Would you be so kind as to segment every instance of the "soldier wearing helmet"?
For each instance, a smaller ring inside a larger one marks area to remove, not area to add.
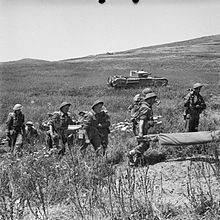
[[[141,103],[143,99],[143,97],[144,97],[148,94],[153,92],[151,88],[144,88],[141,93],[142,94],[139,94],[135,95],[133,99],[133,103],[128,107],[128,111],[129,110],[131,115],[132,129],[135,136],[137,136],[138,135],[137,130],[138,121],[137,118],[139,114],[139,111]]]
[[[104,102],[101,100],[96,100],[92,106],[92,109],[86,114],[83,123],[83,129],[85,129],[87,137],[88,137],[89,141],[92,145],[96,153],[97,154],[100,149],[100,147],[102,143],[101,135],[99,131],[99,130],[101,127],[101,123],[100,114],[102,113]],[[86,149],[89,144],[88,142],[84,142],[81,148],[81,151],[84,156]]]
[[[157,97],[155,93],[151,92],[151,93],[146,94],[141,103],[140,109],[139,111],[138,134],[138,138],[139,136],[138,144],[135,148],[128,153],[128,157],[130,161],[130,165],[136,165],[139,163],[140,159],[145,151],[147,151],[150,146],[150,142],[145,140],[141,140],[141,138],[143,138],[143,136],[148,134],[148,132],[149,128],[154,126],[155,123],[153,119],[153,115],[152,106],[156,103],[156,99]]]
[[[26,121],[25,133],[26,131],[26,139],[25,139],[28,144],[34,144],[37,139],[39,135],[37,130],[34,126],[33,122],[32,121],[28,121],[27,123]]]
[[[6,123],[6,136],[12,153],[16,155],[20,155],[22,146],[23,145],[23,141],[25,134],[25,123],[24,125],[25,119],[24,115],[22,112],[22,108],[23,108],[21,104],[16,104],[13,108],[13,112],[9,113]]]
[[[200,93],[201,89],[204,86],[200,83],[195,83],[193,86],[192,92],[191,90],[184,99],[184,104],[185,110],[184,114],[185,124],[185,130],[188,132],[197,132],[198,130],[200,114],[202,113],[202,111],[206,109],[206,105],[203,98]]]
[[[86,111],[80,111],[78,114],[78,118],[77,122],[78,124],[82,124],[84,119],[84,118],[88,112]]]
[[[68,134],[67,129],[68,131],[68,126],[74,124],[71,117],[69,113],[69,109],[72,103],[64,102],[60,105],[59,110],[59,111],[53,113],[53,115],[49,123],[49,132],[52,142],[52,146],[54,146],[59,150],[58,152],[58,156],[61,158],[65,153],[65,146],[67,143],[69,148],[70,147],[72,140],[72,136]]]
[[[110,132],[110,128],[109,130],[110,124],[110,117],[106,108],[103,105],[101,112],[97,114],[99,122],[98,126],[98,130],[100,134],[101,139],[102,153],[103,157],[105,155],[107,147],[108,147],[108,136]]]

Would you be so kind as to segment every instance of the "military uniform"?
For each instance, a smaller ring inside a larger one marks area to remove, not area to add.
[[[137,120],[137,116],[139,112],[141,100],[141,96],[142,95],[139,94],[135,95],[135,96],[133,100],[133,102],[128,108],[128,109],[130,112],[132,125],[132,129],[135,136],[137,136],[138,135],[137,130],[138,121]]]
[[[196,132],[198,131],[199,121],[200,115],[202,111],[206,109],[206,105],[203,98],[199,93],[197,94],[193,91],[191,91],[184,99],[184,107],[186,108],[185,113],[185,130],[188,132]]]
[[[148,133],[149,128],[153,126],[153,113],[152,109],[148,104],[147,102],[143,101],[140,107],[139,120],[144,120],[144,124],[143,135],[147,135]],[[138,141],[138,146],[133,149],[132,152],[139,153],[141,154],[145,152],[149,147],[149,142],[147,141]]]
[[[26,142],[29,144],[34,144],[39,135],[37,129],[33,127],[33,123],[31,122],[27,122],[26,125],[27,125],[25,129],[26,133]]]
[[[16,111],[14,112],[9,113],[6,123],[6,134],[8,141],[10,149],[11,147],[11,152],[15,154],[19,154],[21,152],[21,148],[23,144],[23,137],[25,134],[25,123],[24,125],[25,118],[23,113],[22,112],[16,113]],[[12,109],[16,109],[16,104],[15,107]]]
[[[145,98],[144,98],[140,105],[140,107],[138,117],[138,123],[140,123],[140,121],[143,121],[143,136],[148,134],[149,128],[154,126],[153,115],[152,106],[149,105]],[[148,150],[150,146],[150,142],[146,140],[144,140],[138,139],[138,145],[132,150],[128,153],[128,154],[131,164],[138,164],[139,161],[144,152]],[[153,93],[149,94],[145,96],[149,96],[151,98],[157,96]],[[134,161],[134,156],[136,157],[136,161]]]
[[[61,111],[57,111],[59,112],[54,112],[52,117],[49,123],[49,126],[52,126],[53,134],[51,134],[52,143],[59,149],[59,151],[58,155],[59,155],[63,156],[65,153],[65,146],[66,142],[69,146],[70,145],[72,140],[70,139],[72,138],[68,133],[68,126],[74,124],[71,117],[70,117],[69,113],[64,113]]]
[[[98,126],[98,130],[101,137],[101,143],[103,150],[103,155],[105,155],[105,152],[107,148],[108,144],[108,136],[110,132],[110,128],[109,130],[110,124],[110,118],[107,112],[108,111],[101,111],[98,115],[99,124]]]
[[[87,111],[80,111],[78,115],[79,115],[77,122],[77,124],[83,124],[84,119],[85,115],[89,112]]]
[[[148,94],[153,92],[151,88],[146,88],[142,90],[141,94],[138,94],[134,96],[132,105],[129,106],[128,109],[130,111],[131,115],[132,129],[135,136],[139,135],[138,134],[138,118],[139,114],[140,106],[144,97]]]
[[[53,113],[48,113],[47,116],[48,114],[48,118],[46,120],[41,123],[39,129],[45,132],[46,137],[45,140],[46,138],[46,143],[49,149],[52,149],[53,147],[53,142],[51,137],[49,125],[53,115]]]
[[[89,140],[93,147],[96,152],[100,147],[101,143],[101,137],[98,128],[98,126],[100,122],[100,117],[97,116],[99,115],[92,110],[85,115],[83,123],[83,129],[85,129],[87,135]],[[82,153],[84,151],[85,151],[89,143],[84,142],[81,148]]]

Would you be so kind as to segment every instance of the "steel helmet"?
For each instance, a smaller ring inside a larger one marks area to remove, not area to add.
[[[81,111],[77,114],[80,115],[84,115],[88,113],[88,111]]]
[[[151,88],[145,88],[144,90],[143,88],[142,95],[144,96],[149,93],[152,93],[153,92]]]
[[[195,83],[193,86],[193,89],[199,88],[203,87],[203,84],[199,83]]]
[[[26,125],[28,125],[33,126],[33,122],[32,121],[28,121],[27,123],[26,121]]]
[[[152,98],[156,98],[158,96],[153,92],[146,94],[146,96],[142,99],[146,100]]]
[[[141,96],[142,95],[138,94],[134,96],[133,100],[134,102],[138,102],[140,100]]]
[[[64,102],[62,103],[61,104],[59,108],[61,110],[64,106],[68,105],[69,106],[72,104],[68,102]]]
[[[20,104],[15,104],[15,106],[13,108],[14,111],[19,110],[20,110],[24,107]]]
[[[95,106],[99,104],[103,104],[102,105],[105,103],[101,100],[98,100],[94,102],[92,106],[92,108],[93,110]]]

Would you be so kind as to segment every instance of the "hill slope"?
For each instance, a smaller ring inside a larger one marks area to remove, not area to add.
[[[220,84],[219,76],[220,70],[220,58],[219,54],[220,48],[220,35],[215,35],[186,41],[136,49],[114,53],[102,54],[86,57],[53,62],[50,62],[28,59],[17,61],[0,63],[1,81],[1,97],[2,109],[1,122],[5,121],[9,107],[20,100],[28,105],[31,99],[45,97],[43,101],[38,101],[43,105],[47,102],[51,102],[53,106],[59,106],[60,100],[69,99],[76,101],[78,103],[75,107],[77,111],[80,104],[83,108],[87,108],[96,98],[103,97],[107,102],[112,101],[112,97],[118,97],[114,101],[115,105],[108,104],[109,110],[116,112],[121,110],[126,111],[126,105],[129,105],[130,100],[137,90],[132,90],[129,94],[126,90],[118,94],[107,87],[107,77],[114,75],[128,75],[130,70],[140,69],[144,69],[152,73],[153,76],[162,76],[168,78],[170,87],[162,95],[170,98],[170,94],[174,95],[178,90],[181,95],[185,93],[187,88],[191,87],[193,83],[198,82],[208,84],[207,90],[207,94],[218,95]],[[124,104],[121,108],[122,101]]]
[[[103,59],[114,59],[133,58],[137,57],[142,58],[151,58],[155,56],[156,55],[164,55],[162,56],[168,55],[166,56],[174,55],[179,56],[177,55],[193,56],[191,55],[198,56],[207,56],[220,58],[220,35],[215,35],[213,36],[203,37],[190,40],[172,43],[166,44],[147,47],[145,47],[118,52],[112,53],[101,54],[90,56],[79,58],[63,60],[64,62],[83,61]]]

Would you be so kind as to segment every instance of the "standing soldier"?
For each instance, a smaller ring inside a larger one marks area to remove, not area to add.
[[[101,144],[101,139],[100,134],[98,128],[99,128],[100,120],[99,114],[101,113],[104,102],[99,100],[95,102],[94,103],[92,106],[92,110],[88,112],[85,116],[83,123],[83,129],[85,129],[86,133],[86,134],[88,137],[89,141],[92,145],[97,154]],[[81,152],[84,154],[86,149],[89,144],[89,143],[85,142],[84,142],[81,148]]]
[[[65,148],[66,142],[70,147],[72,135],[68,135],[68,126],[73,124],[73,122],[68,111],[71,104],[67,102],[63,102],[59,107],[60,111],[56,112],[54,112],[52,118],[49,123],[49,130],[53,145],[55,145],[58,150],[59,148],[58,156],[61,157],[65,154]]]
[[[38,132],[36,128],[35,129],[32,121],[28,121],[26,124],[25,133],[26,131],[26,137],[25,141],[26,140],[28,144],[34,144],[36,140],[39,136]]]
[[[25,135],[25,125],[24,123],[25,119],[24,115],[21,110],[22,110],[22,105],[20,104],[16,104],[13,108],[13,112],[9,113],[8,118],[6,122],[6,136],[12,153],[16,155],[21,153],[21,149],[23,144],[23,140]]]
[[[99,119],[98,130],[100,134],[101,138],[102,152],[103,156],[105,155],[108,144],[108,136],[110,132],[110,128],[109,130],[110,124],[110,118],[108,114],[108,111],[106,109],[102,109],[102,110],[98,115]]]
[[[193,89],[184,99],[184,107],[186,108],[185,111],[184,115],[185,123],[185,130],[188,132],[196,132],[198,131],[199,121],[200,113],[201,115],[202,111],[206,109],[206,105],[204,101],[202,96],[200,95],[200,91],[203,85],[200,83],[196,83],[193,85]]]
[[[139,117],[138,129],[139,127],[138,140],[138,146],[137,146],[132,150],[128,153],[128,157],[130,161],[130,164],[131,166],[136,165],[139,163],[141,157],[145,151],[147,151],[150,146],[150,142],[148,140],[144,140],[143,137],[143,136],[148,134],[148,132],[149,128],[154,126],[153,114],[152,107],[156,102],[156,97],[157,97],[155,93],[151,92],[151,93],[146,94],[145,98],[144,96],[140,107],[139,114],[138,119]]]

